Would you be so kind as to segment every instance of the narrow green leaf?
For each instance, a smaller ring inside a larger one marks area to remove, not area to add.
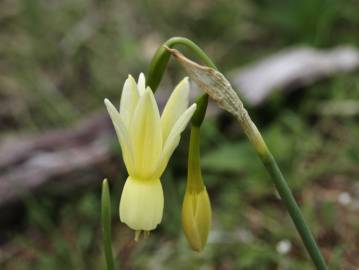
[[[102,183],[102,187],[101,208],[101,221],[102,225],[103,243],[104,250],[105,254],[107,269],[110,270],[114,270],[115,268],[114,260],[112,250],[111,224],[111,205],[109,188],[107,179],[104,179]]]

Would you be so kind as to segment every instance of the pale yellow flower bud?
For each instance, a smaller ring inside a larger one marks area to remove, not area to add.
[[[199,143],[200,135],[200,128],[192,125],[191,132],[188,165],[188,172],[187,185],[182,208],[182,224],[185,235],[192,249],[196,251],[201,251],[207,242],[208,235],[211,227],[211,207],[209,197],[205,186],[203,180],[200,165],[200,141]]]
[[[207,242],[208,235],[211,227],[211,207],[210,202],[206,188],[205,187],[201,190],[195,190],[191,191],[187,190],[184,198],[182,212],[182,224],[184,232],[189,243],[192,249],[196,251],[201,251],[204,247]]]

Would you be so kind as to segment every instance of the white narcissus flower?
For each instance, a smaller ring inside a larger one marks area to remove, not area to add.
[[[196,108],[196,103],[188,107],[189,99],[189,85],[188,78],[183,79],[177,86],[171,95],[165,107],[161,116],[152,91],[149,87],[145,88],[145,77],[141,72],[137,84],[131,75],[125,82],[121,98],[119,112],[109,100],[105,98],[105,104],[109,113],[121,146],[124,162],[129,175],[126,181],[121,197],[119,210],[120,214],[120,220],[136,231],[138,236],[141,231],[151,231],[161,222],[164,204],[163,192],[160,179],[174,150],[178,146],[181,134],[190,120]]]

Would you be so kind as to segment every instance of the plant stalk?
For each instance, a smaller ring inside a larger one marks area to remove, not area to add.
[[[298,232],[301,237],[304,244],[314,264],[318,270],[327,270],[326,264],[320,252],[320,250],[308,226],[305,222],[298,205],[281,171],[278,166],[276,161],[270,151],[268,149],[263,153],[257,153],[261,159],[265,167],[270,175],[273,182],[295,225]]]
[[[152,90],[154,92],[156,91],[161,80],[170,58],[171,54],[166,48],[171,48],[177,45],[182,45],[189,49],[197,57],[203,61],[205,65],[215,69],[217,69],[215,65],[212,61],[206,54],[199,46],[189,39],[182,37],[173,37],[169,39],[159,47],[152,59],[146,76],[147,80],[147,84]]]
[[[219,107],[232,114],[238,121],[249,140],[254,147],[257,153],[271,177],[271,179],[277,190],[292,219],[299,234],[314,264],[318,270],[326,270],[327,267],[314,238],[302,215],[299,207],[293,195],[274,158],[263,139],[261,134],[256,126],[253,122],[239,97],[223,74],[210,67],[202,66],[185,57],[185,56],[175,49],[167,49],[182,66],[191,79],[206,93],[216,102]]]
[[[115,270],[115,266],[114,259],[112,251],[112,247],[111,226],[111,205],[109,188],[107,179],[104,179],[102,185],[101,208],[101,221],[102,225],[103,243],[104,250],[107,268],[107,270]]]

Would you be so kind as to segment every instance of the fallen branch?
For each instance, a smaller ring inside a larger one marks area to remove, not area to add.
[[[63,190],[69,191],[78,189],[81,185],[87,185],[92,181],[96,181],[96,174],[100,177],[105,174],[101,172],[103,167],[111,163],[111,151],[109,141],[113,139],[113,132],[111,124],[106,114],[101,114],[79,123],[72,128],[61,130],[50,131],[42,135],[17,138],[6,140],[0,145],[0,206],[17,201],[25,195],[29,193],[34,194],[41,189],[48,189],[60,191]],[[91,175],[91,177],[84,177],[87,175]],[[102,181],[99,177],[98,181]]]
[[[359,51],[351,47],[340,47],[329,50],[322,50],[304,47],[285,50],[249,66],[234,71],[230,77],[234,88],[238,90],[243,99],[253,106],[261,104],[273,91],[285,91],[309,85],[319,80],[341,73],[351,72],[359,69]]]

